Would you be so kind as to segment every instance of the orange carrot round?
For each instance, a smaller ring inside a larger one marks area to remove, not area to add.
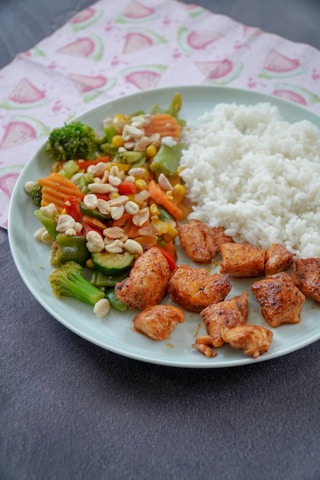
[[[161,137],[170,136],[175,140],[179,140],[181,133],[181,127],[175,118],[169,114],[165,113],[159,113],[152,115],[151,119],[150,124],[144,127],[146,136],[150,136],[155,133],[159,133]]]
[[[45,177],[39,179],[39,183],[42,187],[42,197],[41,206],[45,206],[51,203],[54,203],[60,212],[64,207],[64,200],[70,196],[74,196],[80,199],[82,198],[83,194],[79,188],[70,180],[66,177],[58,173],[52,173]]]

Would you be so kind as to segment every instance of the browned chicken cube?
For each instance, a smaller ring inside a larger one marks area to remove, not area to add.
[[[195,312],[199,312],[209,305],[223,300],[231,290],[232,286],[229,275],[222,275],[217,273],[211,274],[206,270],[202,268],[194,268],[183,264],[178,266],[169,281],[169,292],[173,301],[188,311]]]
[[[266,253],[265,264],[265,275],[272,275],[281,271],[283,271],[290,267],[293,261],[294,255],[288,251],[285,247],[280,244],[272,244],[268,249]]]
[[[225,234],[225,228],[223,227],[211,227],[212,233],[214,240],[214,241],[218,248],[218,252],[220,252],[221,248],[221,244],[222,245],[225,243],[233,243],[233,241],[232,237]]]
[[[268,324],[273,327],[278,327],[280,324],[287,323],[295,324],[301,321],[300,315],[306,299],[304,294],[295,286],[293,281],[289,275],[285,272],[280,272],[280,273],[269,276],[262,280],[254,282],[251,286],[251,290],[260,304],[261,312]]]
[[[320,303],[320,258],[308,258],[304,259],[300,258],[296,258],[294,264],[294,271],[291,275],[295,284],[302,292],[306,296]]]
[[[233,327],[246,324],[248,313],[248,292],[243,292],[242,294],[231,299],[210,305],[201,311],[200,315],[202,317],[207,334],[212,338],[212,345],[215,347],[219,347],[223,345],[224,341],[222,337],[224,330]]]
[[[192,346],[194,349],[198,351],[205,356],[209,358],[214,357],[217,355],[217,351],[214,349],[213,345],[213,341],[211,337],[207,335],[203,336],[201,336],[197,338],[196,338],[195,342]]]
[[[234,277],[256,277],[264,274],[265,260],[265,249],[248,244],[228,243],[224,243],[221,247],[222,262],[221,265],[220,273],[229,274]]]
[[[120,300],[130,308],[141,310],[150,306],[160,303],[167,293],[168,285],[171,274],[167,260],[158,248],[154,247],[147,250],[137,258],[132,268],[128,277],[115,285],[115,293]]]
[[[222,335],[224,341],[229,344],[232,348],[240,349],[246,354],[256,358],[268,351],[274,334],[267,328],[257,325],[245,325],[243,326],[237,326],[233,328],[225,330]]]
[[[181,245],[187,256],[197,263],[210,263],[212,260],[220,250],[220,244],[227,242],[232,242],[232,238],[224,234],[225,229],[222,227],[211,227],[197,220],[191,220],[190,222],[184,225],[179,228],[179,237]]]
[[[174,306],[160,304],[162,305],[155,305],[147,308],[141,311],[134,317],[132,325],[135,330],[144,334],[155,341],[161,341],[167,339],[177,324],[184,323],[184,312],[180,309]]]

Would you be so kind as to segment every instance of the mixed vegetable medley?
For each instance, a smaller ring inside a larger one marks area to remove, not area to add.
[[[181,95],[176,93],[166,111],[155,105],[149,113],[141,111],[130,114],[117,113],[111,118],[103,119],[103,134],[98,134],[90,126],[76,120],[52,131],[46,144],[46,152],[52,160],[51,170],[46,177],[27,182],[24,188],[36,207],[34,214],[42,225],[35,233],[36,239],[51,246],[50,264],[53,268],[49,276],[49,281],[55,296],[70,296],[93,306],[97,317],[105,316],[111,307],[123,311],[128,307],[117,298],[113,285],[127,277],[134,262],[144,251],[153,247],[158,247],[168,261],[170,269],[174,271],[176,258],[175,240],[178,234],[178,222],[187,216],[190,210],[186,196],[186,189],[179,175],[180,154],[183,148],[181,133],[185,123],[179,116],[182,102]]]

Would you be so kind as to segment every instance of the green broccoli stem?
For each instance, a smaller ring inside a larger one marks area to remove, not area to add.
[[[56,267],[70,261],[73,261],[85,267],[86,261],[90,258],[90,254],[86,246],[86,238],[83,236],[69,236],[62,234],[58,234],[52,246],[51,258],[50,260],[52,266]]]
[[[82,274],[82,267],[75,262],[70,261],[58,267],[51,272],[49,276],[49,281],[53,292],[58,298],[62,296],[74,298],[84,303],[94,306],[99,300],[104,298],[105,296],[104,292],[90,283]]]
[[[53,241],[56,239],[57,235],[55,216],[50,216],[47,214],[40,208],[40,209],[35,210],[34,213],[35,216],[41,223],[47,231],[50,237]]]

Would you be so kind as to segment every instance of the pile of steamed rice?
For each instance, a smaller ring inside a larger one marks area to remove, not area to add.
[[[281,243],[290,251],[301,257],[320,257],[320,148],[319,131],[312,123],[305,121],[290,124],[282,119],[278,109],[267,102],[253,105],[218,104],[212,112],[203,114],[195,124],[189,127],[187,134],[188,148],[182,152],[181,164],[184,168],[181,174],[189,191],[188,196],[196,205],[189,217],[203,221],[212,226],[226,226],[226,234],[231,235],[235,241],[246,242],[266,248],[273,243]]]

